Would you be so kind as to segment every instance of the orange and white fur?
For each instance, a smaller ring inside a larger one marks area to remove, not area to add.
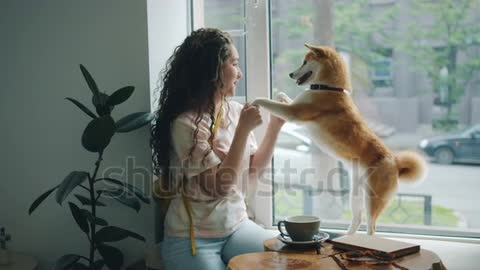
[[[277,96],[277,101],[264,98],[258,98],[251,104],[260,106],[280,118],[303,125],[308,131],[311,138],[323,151],[340,160],[350,169],[352,178],[351,197],[351,205],[353,218],[347,233],[352,234],[356,232],[362,221],[362,212],[366,209],[367,233],[374,234],[376,229],[376,223],[381,213],[387,206],[398,186],[398,181],[413,182],[421,179],[425,175],[426,167],[424,159],[416,153],[406,151],[395,154],[385,146],[363,120],[350,95],[352,88],[347,67],[340,54],[330,48],[305,45],[309,50],[301,67],[289,75],[296,80],[298,85],[307,85],[320,84],[345,89],[345,91],[317,90],[308,89],[299,94],[294,100],[282,93]],[[352,170],[353,166],[358,169]]]

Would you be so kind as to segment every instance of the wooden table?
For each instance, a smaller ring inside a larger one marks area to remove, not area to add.
[[[393,261],[396,264],[370,265],[361,265],[343,260],[339,255],[344,252],[336,249],[329,243],[324,243],[318,255],[314,248],[308,248],[298,249],[287,246],[275,238],[264,241],[264,247],[266,252],[251,253],[238,256],[231,259],[227,268],[231,270],[256,269],[263,270],[274,269],[342,269],[341,264],[345,269],[356,270],[372,269],[383,270],[396,270],[400,269],[419,270],[427,269],[436,270],[447,270],[435,253],[421,248],[420,252],[399,258]]]

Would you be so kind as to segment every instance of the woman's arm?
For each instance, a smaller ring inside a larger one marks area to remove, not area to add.
[[[261,175],[265,168],[270,164],[273,154],[274,147],[276,143],[278,136],[284,121],[276,118],[272,118],[267,128],[265,135],[259,147],[256,152],[251,159],[250,170],[250,176],[257,178]]]
[[[279,133],[286,120],[278,117],[270,113],[270,122],[264,137],[260,146],[257,150],[255,154],[251,159],[250,170],[250,178],[257,179],[261,176],[265,169],[271,161],[273,153],[274,147],[276,143]],[[289,104],[293,101],[284,93],[279,93],[277,96],[277,100],[282,103]]]
[[[240,171],[242,160],[244,156],[247,141],[250,133],[256,126],[260,125],[262,121],[257,107],[250,107],[247,105],[243,110],[229,150],[222,162],[218,167],[209,169],[203,172],[198,175],[199,182],[204,192],[213,197],[220,197],[228,194],[232,187],[236,185],[239,176],[241,176],[243,172]]]

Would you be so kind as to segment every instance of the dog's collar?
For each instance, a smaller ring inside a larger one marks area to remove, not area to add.
[[[343,92],[349,94],[351,93],[348,90],[341,88],[331,86],[323,84],[311,84],[310,86],[310,90],[328,90],[332,91]]]

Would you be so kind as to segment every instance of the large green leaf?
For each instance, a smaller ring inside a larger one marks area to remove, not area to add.
[[[120,186],[125,187],[131,192],[132,192],[141,200],[145,203],[148,204],[150,203],[150,200],[147,195],[146,195],[138,188],[133,185],[127,183],[116,179],[110,178],[101,178],[97,180],[103,180],[107,182],[113,183]]]
[[[93,204],[91,200],[91,199],[79,194],[75,194],[74,196],[79,200],[82,205],[91,205]],[[96,206],[99,206],[103,207],[107,206],[103,203],[97,200],[95,203]]]
[[[116,132],[128,132],[139,128],[148,124],[152,121],[153,117],[152,113],[146,112],[136,112],[138,113],[133,113],[122,118],[116,122]]]
[[[90,89],[94,95],[98,94],[99,92],[99,90],[96,83],[91,75],[87,69],[81,64],[80,63],[80,68],[83,75]]]
[[[69,204],[72,215],[77,223],[81,229],[81,230],[87,234],[89,233],[89,225],[85,216],[82,212],[80,208],[73,203],[69,202]]]
[[[94,262],[94,266],[95,270],[101,270],[105,264],[104,260],[100,259],[101,260],[98,260]]]
[[[115,123],[112,117],[108,115],[106,115],[92,120],[87,126],[82,136],[82,144],[85,149],[91,152],[102,152],[109,144],[111,139],[115,132]]]
[[[92,213],[89,211],[85,209],[81,209],[82,216],[83,215],[84,215],[90,223],[94,223],[97,225],[104,226],[108,226],[108,225],[107,221],[103,219],[98,217],[94,217]]]
[[[54,270],[61,270],[68,269],[74,264],[81,258],[79,255],[71,254],[66,254],[68,255],[64,255],[57,260],[55,265]]]
[[[133,92],[135,88],[132,86],[126,86],[128,87],[124,87],[116,91],[109,97],[107,101],[107,105],[112,106],[114,106],[122,103],[128,99],[131,95]]]
[[[103,244],[99,244],[98,246],[98,250],[100,254],[103,258],[105,263],[108,267],[111,270],[120,270],[122,265],[123,265],[123,256],[122,252],[118,249],[114,247],[107,245]]]
[[[54,190],[58,188],[58,185],[53,188],[47,191],[38,197],[31,205],[29,209],[29,215],[31,215],[34,210],[51,194]]]
[[[114,190],[102,190],[98,192],[102,192],[102,196],[108,196],[113,198],[123,204],[137,211],[137,212],[140,210],[141,206],[139,200],[124,190],[122,189],[118,189]]]
[[[113,106],[111,106],[107,105],[107,100],[108,102],[109,97],[107,94],[99,92],[101,93],[98,94],[93,96],[92,98],[92,102],[96,109],[97,113],[101,116],[105,115],[109,115],[113,109]]]
[[[67,98],[69,97],[65,98],[70,101],[83,111],[85,113],[91,117],[93,118],[97,118],[97,116],[92,112],[84,105],[78,101],[72,98]]]
[[[87,179],[88,179],[89,175],[87,172],[79,171],[73,171],[65,178],[59,186],[57,191],[56,194],[56,201],[60,204],[64,201],[66,197],[70,194],[72,190],[83,182]]]
[[[98,231],[97,230],[96,236],[96,240],[101,243],[108,242],[114,242],[122,240],[126,238],[131,237],[145,242],[145,238],[138,234],[118,227],[112,226],[106,226],[108,227],[104,227]]]
[[[110,107],[106,106],[107,101],[109,96],[105,94],[100,92],[96,83],[91,75],[86,68],[82,65],[80,65],[80,68],[83,75],[89,87],[93,94],[92,101],[92,102],[96,109],[97,113],[101,116],[109,114],[111,111]]]
[[[137,197],[138,198],[146,204],[150,204],[150,199],[142,192],[137,188],[135,187],[134,186],[135,190],[133,190],[134,193]]]

